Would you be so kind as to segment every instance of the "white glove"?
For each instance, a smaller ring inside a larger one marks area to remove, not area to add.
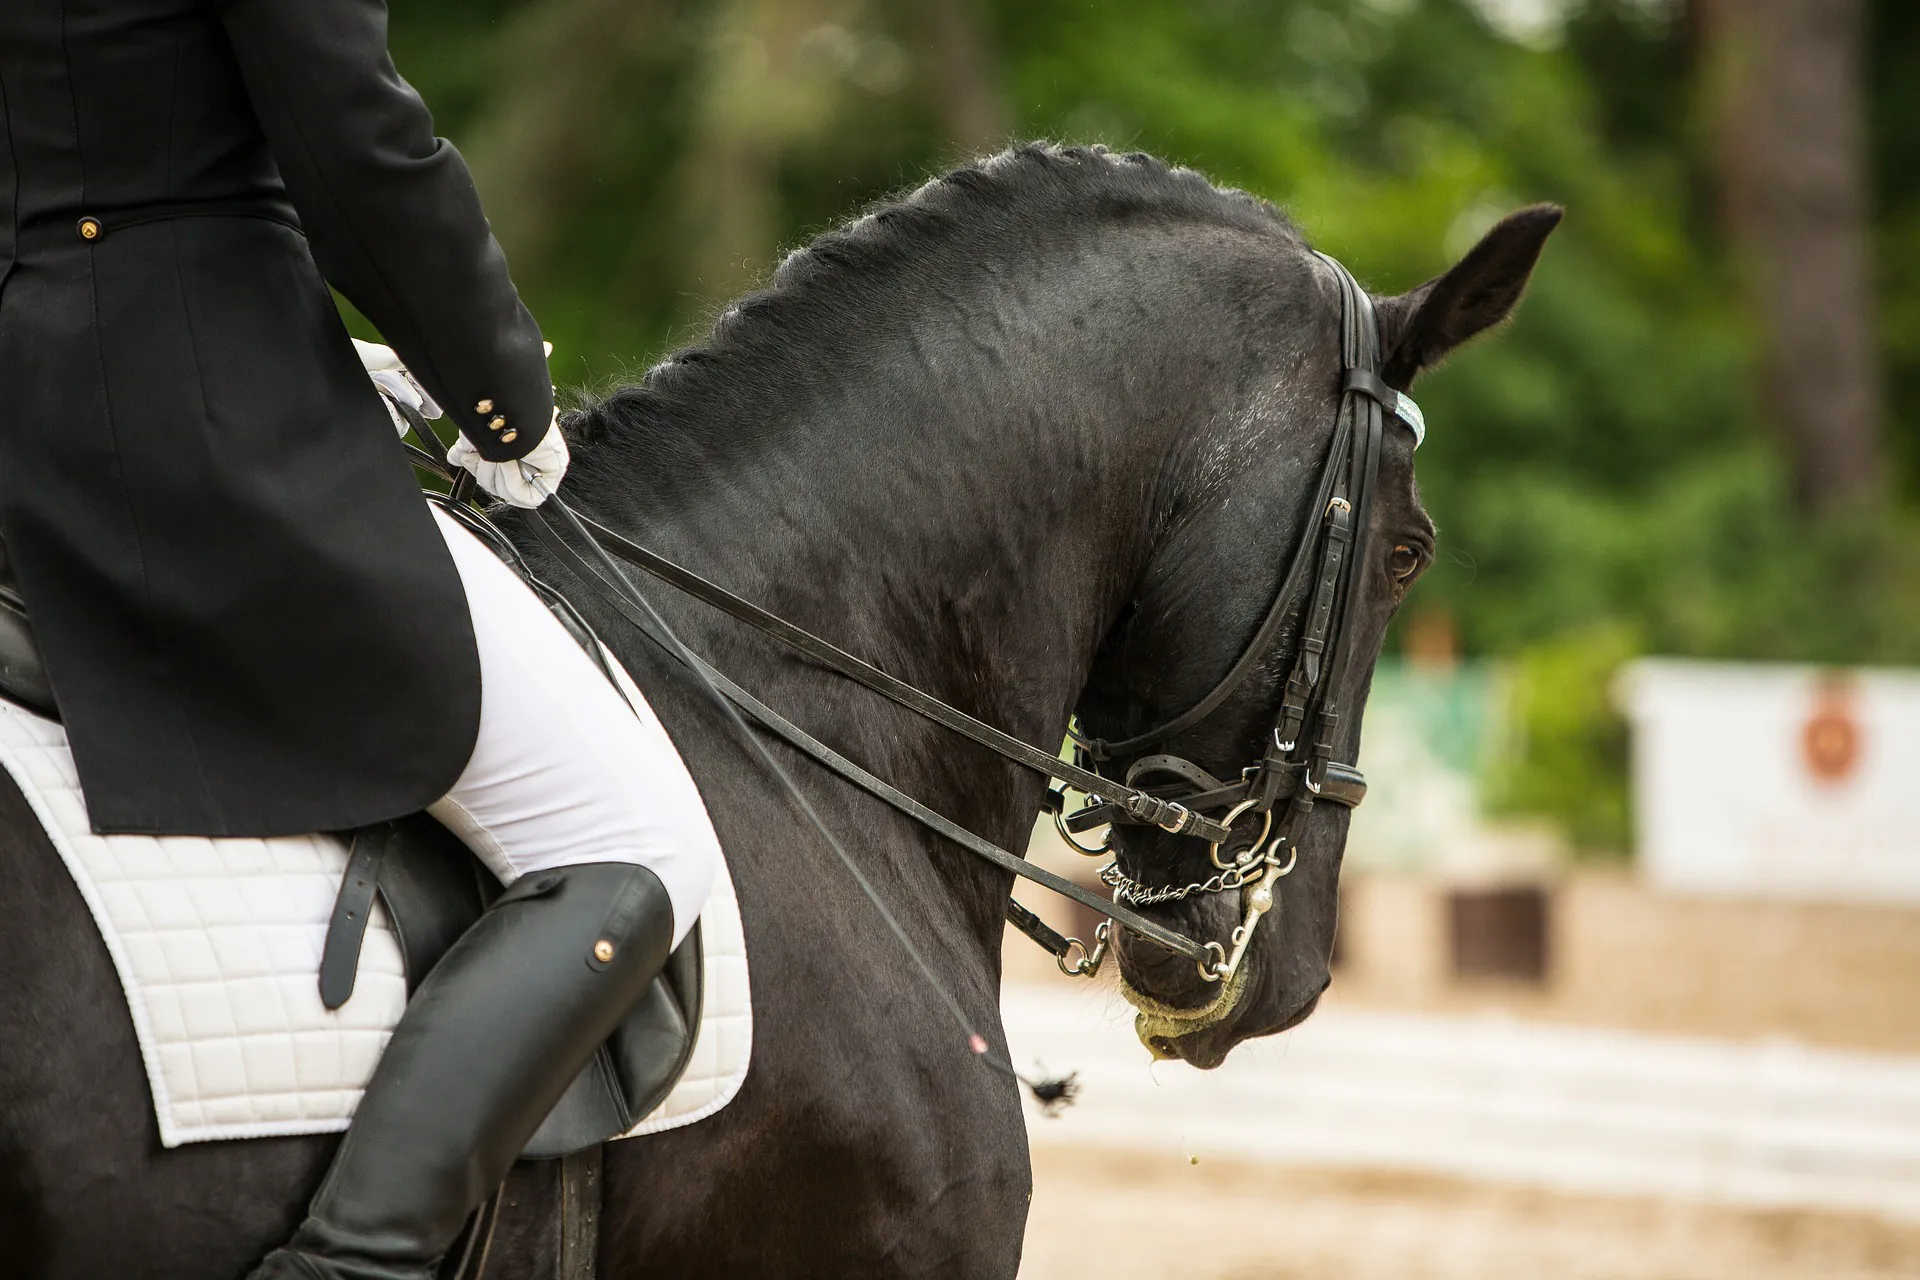
[[[566,443],[557,423],[557,410],[547,433],[530,453],[515,461],[494,462],[483,459],[463,434],[448,452],[448,461],[469,471],[483,490],[510,505],[521,508],[537,508],[559,485],[569,465],[570,457]]]
[[[395,352],[388,346],[353,339],[353,345],[371,379],[383,393],[383,403],[399,434],[404,437],[410,428],[407,421],[388,399],[408,405],[429,420],[444,416],[441,408],[407,370]]]

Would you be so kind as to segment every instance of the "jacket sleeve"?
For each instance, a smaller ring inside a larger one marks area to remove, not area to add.
[[[386,0],[227,0],[222,18],[254,105],[323,275],[376,325],[483,458],[503,462],[531,452],[549,427],[553,394],[539,330],[517,294],[466,165],[452,144],[434,135],[430,114],[416,92],[399,75],[388,54]]]

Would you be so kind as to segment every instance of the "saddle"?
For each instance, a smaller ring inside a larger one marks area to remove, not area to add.
[[[318,978],[323,1004],[336,1010],[351,996],[371,908],[376,898],[386,913],[402,952],[408,995],[502,891],[502,885],[457,838],[425,813],[343,834],[352,850],[326,937]],[[644,996],[584,1068],[522,1152],[522,1159],[552,1159],[585,1151],[626,1132],[660,1104],[686,1069],[700,1024],[704,974],[700,925],[696,923]],[[0,696],[56,722],[59,716],[43,659],[4,544],[0,540]],[[543,584],[526,579],[577,639],[602,664],[604,652],[584,621],[564,599]],[[508,547],[502,558],[527,577]],[[503,550],[493,536],[482,539]]]
[[[49,718],[59,719],[44,665],[12,567],[4,541],[0,541],[0,695]]]

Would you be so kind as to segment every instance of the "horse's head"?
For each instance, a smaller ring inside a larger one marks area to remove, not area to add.
[[[1324,473],[1346,464],[1328,460],[1342,398],[1342,285],[1338,269],[1298,247],[1270,277],[1287,297],[1247,313],[1255,326],[1286,316],[1298,330],[1290,341],[1247,342],[1245,351],[1271,352],[1234,413],[1224,415],[1174,463],[1169,512],[1130,602],[1103,646],[1078,711],[1083,731],[1115,742],[1139,733],[1198,702],[1253,644],[1261,647],[1245,677],[1220,704],[1188,729],[1115,755],[1105,770],[1188,796],[1211,783],[1165,761],[1171,755],[1229,784],[1273,751],[1299,653],[1316,631],[1308,614],[1326,560]],[[1326,797],[1296,809],[1287,797],[1316,774],[1311,739],[1328,744],[1332,762],[1352,762],[1358,753],[1360,716],[1389,620],[1434,556],[1434,526],[1417,497],[1412,429],[1387,416],[1370,507],[1354,542],[1343,594],[1333,591],[1333,626],[1322,685],[1305,702],[1310,714],[1293,758],[1306,766],[1280,775],[1271,831],[1258,807],[1249,805],[1223,847],[1142,825],[1113,827],[1114,879],[1142,912],[1188,938],[1220,944],[1216,966],[1233,954],[1235,929],[1252,925],[1240,963],[1224,978],[1121,929],[1116,941],[1125,993],[1140,1010],[1138,1033],[1153,1053],[1212,1068],[1240,1041],[1286,1029],[1308,1016],[1327,984],[1336,918],[1336,888],[1350,811]],[[1538,205],[1507,217],[1452,269],[1405,295],[1374,300],[1379,373],[1390,389],[1405,392],[1419,372],[1510,314],[1561,211]],[[1300,557],[1308,561],[1281,624],[1265,634],[1261,625]],[[1272,835],[1271,857],[1245,888],[1220,879]],[[1273,903],[1263,916],[1247,907],[1263,888]],[[1314,710],[1332,712],[1332,723],[1313,724]]]
[[[1389,618],[1433,555],[1433,529],[1415,494],[1413,431],[1372,408],[1511,310],[1560,211],[1540,206],[1509,217],[1447,273],[1401,297],[1370,300],[1271,206],[1145,156],[1032,144],[957,170],[791,254],[765,289],[725,309],[708,340],[567,420],[576,453],[568,491],[598,518],[721,580],[933,694],[1032,743],[1058,741],[1070,706],[1082,731],[1118,744],[1206,701],[1191,723],[1103,762],[1105,775],[1192,793],[1275,754],[1265,779],[1282,857],[1256,883],[1178,897],[1124,894],[1154,921],[1231,959],[1234,931],[1263,888],[1278,893],[1228,980],[1206,981],[1193,960],[1119,930],[1119,966],[1153,1049],[1211,1067],[1238,1041],[1298,1022],[1326,984],[1347,811],[1325,799],[1306,808],[1289,797],[1356,756],[1360,713]],[[738,625],[696,613],[684,619],[695,642],[837,747],[940,812],[1003,844],[1025,836],[1040,778],[848,691],[845,680],[741,646]],[[1325,673],[1310,683],[1294,751],[1269,753],[1293,664],[1315,628],[1303,624],[1329,511],[1348,499],[1356,521]],[[983,868],[888,839],[896,873],[942,914],[958,899],[987,959],[998,947],[1006,882]],[[1147,826],[1116,827],[1116,874],[1145,892],[1206,883],[1221,873],[1204,842]],[[1372,491],[1320,492],[1341,416],[1380,420],[1379,446],[1363,452]],[[1346,315],[1364,320],[1373,370],[1364,407],[1342,393]],[[1258,807],[1243,810],[1217,854],[1232,867],[1265,827]],[[830,876],[810,887],[815,903],[854,888]],[[1222,820],[1232,801],[1195,809]],[[1230,695],[1206,698],[1233,671]]]

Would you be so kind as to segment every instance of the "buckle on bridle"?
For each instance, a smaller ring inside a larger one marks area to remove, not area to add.
[[[1161,829],[1173,834],[1183,834],[1191,824],[1194,816],[1191,810],[1177,802],[1167,801],[1165,805],[1164,814],[1155,824]]]
[[[1142,794],[1127,798],[1125,805],[1126,812],[1136,821],[1157,827],[1171,834],[1185,834],[1195,820],[1194,812],[1178,802],[1160,799]]]

